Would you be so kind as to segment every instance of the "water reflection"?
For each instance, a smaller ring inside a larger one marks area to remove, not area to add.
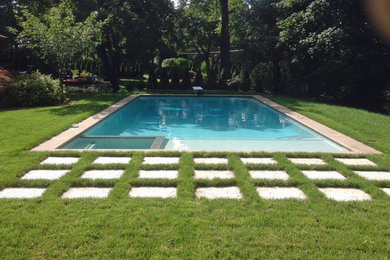
[[[147,96],[137,98],[132,102],[87,131],[86,135],[136,135],[140,136],[144,135],[151,136],[163,135],[167,137],[190,138],[244,138],[248,139],[263,138],[282,138],[286,136],[307,136],[314,137],[313,134],[308,132],[278,112],[250,98],[197,97],[158,97]]]

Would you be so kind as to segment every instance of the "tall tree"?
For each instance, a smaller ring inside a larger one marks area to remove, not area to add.
[[[56,67],[60,82],[60,86],[63,87],[62,79],[62,75],[70,68],[71,64],[81,57],[86,57],[95,51],[95,46],[99,43],[100,35],[100,28],[102,23],[96,21],[97,13],[92,13],[82,22],[76,22],[73,15],[70,7],[64,1],[57,6],[50,8],[49,11],[38,17],[31,13],[26,7],[22,7],[18,16],[18,21],[19,25],[22,29],[18,36],[18,40],[21,45],[34,50],[45,62]]]
[[[210,52],[217,47],[219,38],[218,31],[219,18],[217,6],[214,1],[192,0],[187,3],[182,3],[177,12],[179,12],[178,29],[179,38],[183,41],[182,43],[185,50],[192,48],[201,56],[206,65],[206,71],[208,76],[210,73]]]
[[[230,43],[229,22],[229,1],[227,0],[219,0],[220,4],[221,16],[221,23],[220,44],[221,66],[224,70],[224,74],[222,75],[223,79],[228,80],[230,77],[230,68],[231,64],[230,57]]]
[[[158,48],[162,45],[162,35],[167,19],[170,19],[171,13],[173,9],[172,4],[169,0],[157,0],[153,1],[135,0],[130,1],[122,0],[116,0],[108,2],[103,0],[99,0],[99,19],[106,21],[102,29],[103,36],[102,43],[97,50],[103,63],[103,69],[107,78],[111,81],[115,93],[119,88],[119,67],[122,62],[140,62],[148,65],[157,52]]]
[[[282,0],[279,5],[282,11],[287,17],[280,19],[278,26],[281,31],[279,40],[281,47],[285,49],[284,56],[294,80],[291,83],[304,94],[317,99],[324,99],[351,105],[377,110],[383,105],[385,90],[390,81],[388,72],[390,68],[390,49],[381,39],[377,37],[366,16],[366,11],[361,1],[349,0],[308,0],[302,1]]]

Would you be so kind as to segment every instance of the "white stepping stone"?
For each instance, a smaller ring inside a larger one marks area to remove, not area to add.
[[[386,194],[390,196],[390,188],[382,188],[382,189]]]
[[[125,170],[88,170],[90,171],[85,171],[81,178],[86,179],[115,179],[119,178],[123,175],[124,171]]]
[[[132,157],[98,157],[94,162],[93,160],[93,164],[128,164],[130,162],[131,158]]]
[[[287,180],[289,179],[289,175],[284,171],[276,170],[253,170],[248,172],[252,179],[259,179],[278,180]]]
[[[15,198],[19,199],[32,198],[36,198],[42,196],[43,193],[45,192],[46,188],[6,188],[0,191],[0,198]]]
[[[240,158],[242,162],[242,163],[247,164],[277,164],[277,160],[276,162],[273,158]]]
[[[143,163],[146,164],[178,164],[179,162],[179,157],[145,157]]]
[[[324,165],[327,163],[322,160],[323,159],[315,158],[288,158],[291,162],[295,164],[308,165]]]
[[[300,199],[302,200],[307,198],[305,194],[299,189],[294,187],[258,187],[256,189],[260,197],[264,199]]]
[[[371,196],[363,191],[358,189],[352,188],[317,188],[329,199],[331,199],[337,201],[360,201],[371,200]]]
[[[69,172],[71,170],[32,170],[28,172],[20,179],[29,180],[40,179],[49,180],[53,180],[58,179]]]
[[[107,188],[87,187],[74,187],[76,188],[71,188],[66,191],[62,196],[62,198],[67,198],[71,199],[76,198],[106,198],[111,190],[113,189],[111,188]]]
[[[302,172],[307,178],[315,180],[325,180],[329,179],[338,180],[345,180],[346,178],[342,175],[336,171],[302,171]]]
[[[334,159],[346,165],[359,166],[376,166],[376,164],[369,160],[365,158],[336,158]]]
[[[228,163],[228,159],[224,158],[194,158],[194,162],[197,164],[226,164]]]
[[[129,192],[129,196],[132,197],[136,197],[155,198],[173,198],[177,197],[177,188],[171,187],[133,187]]]
[[[41,164],[54,164],[58,165],[60,164],[64,164],[68,165],[73,164],[78,162],[80,158],[78,157],[50,157],[49,155],[49,157],[40,163]]]
[[[194,178],[197,179],[209,179],[209,180],[217,178],[222,179],[230,179],[234,178],[234,174],[232,171],[214,170],[195,170],[194,173]]]
[[[377,181],[390,181],[390,172],[378,171],[354,171],[354,173],[368,180]]]
[[[170,179],[174,179],[178,177],[178,171],[176,170],[141,170],[140,169],[138,178],[152,179],[153,178]]]
[[[217,199],[221,198],[226,199],[240,199],[243,197],[238,187],[205,187],[203,188],[197,188],[195,192],[195,196],[198,198]]]

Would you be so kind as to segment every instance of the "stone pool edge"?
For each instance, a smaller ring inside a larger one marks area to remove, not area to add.
[[[345,147],[351,151],[299,151],[257,150],[248,151],[236,150],[206,150],[209,152],[217,151],[230,152],[276,152],[308,152],[333,153],[356,154],[380,154],[382,153],[350,137],[336,131],[302,115],[259,95],[227,95],[209,94],[204,96],[223,96],[248,97],[252,97],[260,101],[315,131],[329,139]],[[196,96],[198,95],[182,94],[133,94],[121,100],[116,103],[92,116],[89,117],[78,123],[68,129],[55,136],[33,148],[29,151],[87,151],[84,149],[56,149],[60,146],[67,142],[106,117],[113,113],[139,96],[159,95],[160,96]],[[178,150],[144,149],[88,149],[88,151],[119,151],[123,152],[130,151],[185,151],[189,152],[198,151],[205,151],[203,150]]]

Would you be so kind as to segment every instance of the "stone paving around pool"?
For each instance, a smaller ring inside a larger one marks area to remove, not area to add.
[[[241,199],[245,197],[240,189],[235,183],[236,176],[234,170],[228,170],[229,159],[213,157],[207,158],[200,158],[194,157],[193,162],[194,169],[192,177],[195,185],[194,197],[198,199]],[[174,198],[178,196],[177,188],[180,172],[178,168],[180,157],[162,157],[144,156],[141,165],[149,166],[148,169],[138,169],[136,179],[143,180],[148,179],[149,185],[132,185],[128,192],[128,197],[135,198]],[[280,169],[264,169],[264,167],[278,167],[278,162],[273,158],[247,158],[241,157],[240,161],[245,167],[259,197],[266,200],[275,200],[288,199],[305,200],[309,198],[299,187],[289,187],[287,182],[291,177],[288,171]],[[33,180],[45,180],[52,183],[70,173],[73,166],[78,163],[81,157],[48,156],[40,165],[59,165],[62,169],[33,169],[21,175],[20,179],[27,183]],[[133,162],[131,157],[108,156],[100,156],[91,162],[91,166],[96,165],[119,165],[114,169],[85,169],[78,178],[92,181],[119,180],[126,172],[126,165]],[[313,168],[326,166],[327,162],[319,158],[293,158],[286,158],[294,165],[304,177],[314,182],[329,180],[345,182],[349,177],[335,170],[317,170]],[[343,158],[333,157],[337,162],[344,164],[347,169],[355,167],[364,167],[368,170],[349,170],[351,174],[369,181],[390,181],[390,172],[377,169],[377,165],[366,158]],[[318,191],[326,198],[336,201],[359,201],[372,200],[371,195],[360,189],[347,187],[317,187]],[[112,187],[83,187],[71,186],[64,191],[61,197],[65,199],[78,199],[91,198],[102,199],[108,197],[115,185],[111,183]],[[41,197],[47,189],[42,187],[6,187],[0,191],[0,198],[31,199]],[[168,183],[165,188],[153,182],[164,179],[173,181],[173,185]],[[169,165],[175,169],[150,169],[154,165]],[[379,188],[390,197],[390,182],[388,188]],[[278,181],[275,185],[264,185],[262,181]],[[213,181],[213,183],[221,183],[216,186],[208,186],[206,181]],[[233,184],[224,184],[227,180],[232,180]],[[213,167],[226,167],[226,169],[213,169]],[[200,180],[203,187],[197,187]],[[107,166],[98,166],[102,168]]]

